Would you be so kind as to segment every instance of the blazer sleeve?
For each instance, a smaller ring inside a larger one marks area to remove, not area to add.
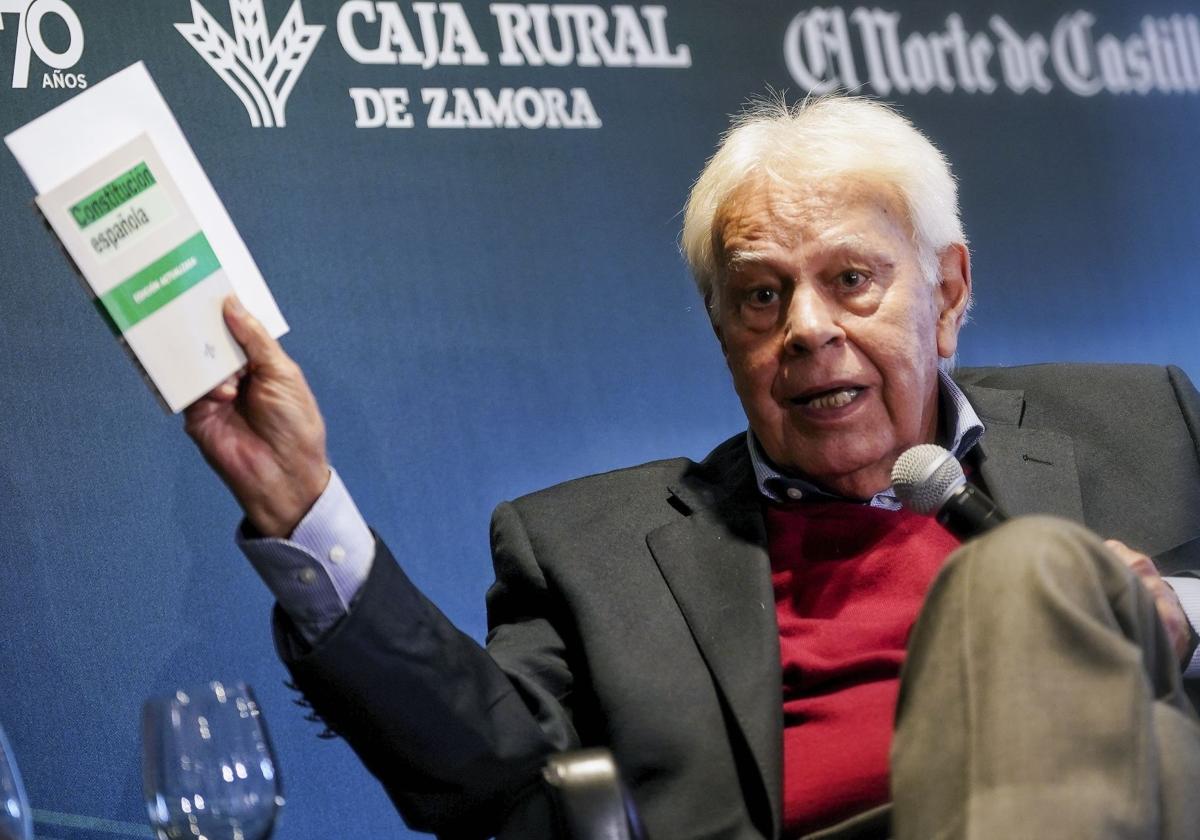
[[[409,827],[446,837],[473,838],[503,833],[510,812],[522,819],[542,813],[526,804],[539,787],[540,771],[550,754],[578,745],[568,706],[572,681],[549,590],[515,508],[505,504],[493,516],[492,541],[496,580],[488,595],[489,629],[488,651],[460,631],[414,586],[380,540],[370,575],[348,615],[310,650],[301,650],[287,615],[275,610],[276,644],[295,682],[333,732],[342,735],[384,787]],[[527,836],[548,836],[548,829]]]
[[[1190,437],[1193,449],[1196,453],[1196,469],[1200,473],[1200,394],[1186,374],[1177,366],[1169,366],[1167,370],[1168,380],[1173,390]],[[1164,575],[1200,577],[1200,535],[1188,541],[1155,555],[1154,562]]]

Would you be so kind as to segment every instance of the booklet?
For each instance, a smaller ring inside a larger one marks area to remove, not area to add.
[[[239,369],[246,359],[223,323],[221,308],[224,298],[233,291],[275,338],[288,329],[263,278],[145,67],[139,63],[94,86],[6,137],[6,142],[38,192],[36,202],[105,315],[164,404],[172,413],[181,411]]]

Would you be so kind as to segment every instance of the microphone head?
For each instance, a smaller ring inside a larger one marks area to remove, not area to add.
[[[891,477],[895,494],[905,508],[923,515],[936,515],[954,490],[967,482],[961,465],[945,448],[931,444],[922,444],[906,450],[897,460],[893,468]]]

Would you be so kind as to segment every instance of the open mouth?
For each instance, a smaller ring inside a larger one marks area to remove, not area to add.
[[[842,408],[852,403],[866,388],[858,386],[840,386],[830,389],[813,391],[794,398],[790,401],[795,405],[820,410],[828,410]]]

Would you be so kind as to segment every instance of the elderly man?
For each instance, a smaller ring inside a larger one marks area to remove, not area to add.
[[[1200,781],[1200,731],[1182,690],[1179,671],[1192,652],[1186,611],[1147,556],[1062,519],[1023,517],[963,547],[934,521],[900,509],[890,488],[893,462],[912,445],[939,441],[1012,513],[1054,513],[1158,555],[1178,572],[1191,560],[1200,526],[1200,397],[1177,369],[1073,366],[947,373],[970,300],[971,272],[952,176],[941,154],[901,116],[870,100],[832,97],[797,107],[765,106],[740,117],[692,190],[682,241],[749,421],[749,431],[720,445],[704,462],[663,461],[568,483],[498,507],[491,532],[497,580],[488,596],[490,634],[486,651],[454,629],[410,583],[386,547],[372,536],[326,458],[322,420],[299,368],[234,301],[226,320],[250,359],[246,373],[188,410],[187,429],[246,510],[239,542],[278,598],[276,636],[280,653],[316,709],[358,752],[412,826],[450,837],[549,835],[535,780],[548,754],[583,744],[612,748],[652,837],[880,837],[1185,837],[1197,831],[1193,786]]]

